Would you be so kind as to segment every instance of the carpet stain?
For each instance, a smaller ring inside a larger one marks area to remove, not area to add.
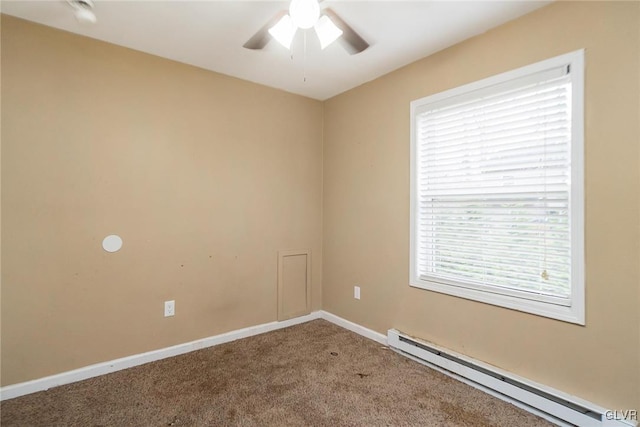
[[[283,395],[288,392],[295,389],[297,384],[293,383],[288,384],[268,385],[264,390],[268,393],[272,393],[275,395]]]
[[[212,380],[204,382],[198,383],[198,388],[201,393],[208,393],[212,395],[218,395],[224,393],[228,390],[228,381],[225,379],[223,379],[218,381]]]
[[[227,418],[231,421],[232,421],[236,418],[237,414],[237,413],[236,409],[232,408],[230,408],[227,412]]]
[[[490,426],[494,425],[489,419],[482,414],[475,411],[466,410],[462,405],[448,402],[440,402],[440,409],[450,418],[465,426]]]

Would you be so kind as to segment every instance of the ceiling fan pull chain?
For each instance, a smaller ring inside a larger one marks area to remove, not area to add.
[[[307,40],[307,32],[308,31],[304,30],[304,37],[303,56],[303,82],[306,82],[306,60]]]

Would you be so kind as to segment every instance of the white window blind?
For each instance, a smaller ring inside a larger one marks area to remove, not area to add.
[[[412,266],[417,282],[432,282],[570,307],[573,302],[573,284],[572,211],[572,124],[573,91],[571,64],[562,64],[486,86],[414,105],[412,118],[414,126],[412,223],[413,229]]]

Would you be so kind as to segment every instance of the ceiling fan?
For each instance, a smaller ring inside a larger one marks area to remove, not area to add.
[[[368,48],[369,44],[359,35],[330,8],[320,9],[319,0],[291,0],[289,10],[282,10],[275,15],[242,46],[248,49],[259,50],[264,48],[272,37],[289,50],[298,28],[305,30],[313,27],[320,41],[321,48],[323,49],[338,39],[350,55],[359,53]]]

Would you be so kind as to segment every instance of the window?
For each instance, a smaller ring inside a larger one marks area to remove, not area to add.
[[[584,325],[583,77],[583,50],[580,50],[411,102],[411,261],[410,285],[417,287]]]

